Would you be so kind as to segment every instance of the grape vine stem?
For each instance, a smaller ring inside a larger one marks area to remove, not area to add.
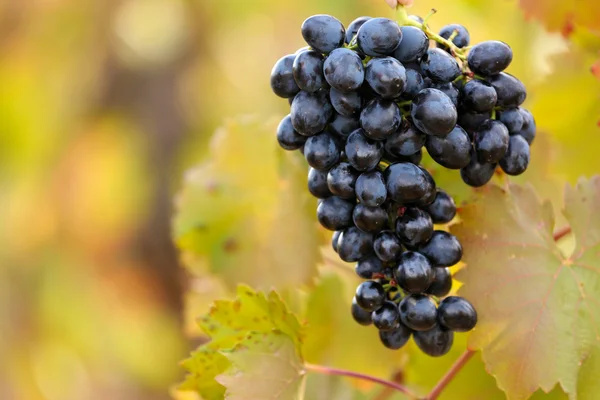
[[[476,352],[473,350],[467,349],[455,362],[425,398],[424,400],[434,400],[438,398],[441,393],[445,388],[454,378],[458,373],[464,366],[473,356]]]
[[[383,379],[357,372],[319,365],[309,364],[305,364],[305,369],[308,371],[322,374],[342,376],[364,380],[373,382],[390,388],[403,393],[411,399],[418,399],[419,397],[407,388],[401,384]]]
[[[554,233],[553,236],[554,241],[558,241],[564,237],[565,236],[571,233],[571,231],[572,231],[570,226],[565,226],[567,227],[564,227]]]

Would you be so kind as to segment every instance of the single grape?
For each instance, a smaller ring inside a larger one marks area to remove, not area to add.
[[[419,71],[413,69],[405,68],[406,80],[406,86],[404,91],[401,97],[402,99],[411,100],[415,98],[420,91],[426,87],[424,80],[422,76]]]
[[[349,24],[347,30],[346,28],[345,43],[350,44],[352,40],[356,35],[361,26],[366,22],[371,19],[372,19],[372,17],[366,16],[361,16],[353,21]]]
[[[410,207],[405,210],[403,214],[396,219],[396,232],[402,243],[411,248],[423,245],[429,241],[433,234],[433,223],[428,213],[415,207]]]
[[[433,270],[427,258],[418,252],[408,251],[401,255],[397,266],[394,272],[394,275],[397,282],[406,292],[415,294],[425,292],[432,282],[433,282],[434,274]]]
[[[306,142],[304,148],[304,156],[310,166],[319,170],[327,170],[334,166],[338,161],[340,157],[340,151],[333,136],[326,132],[309,137]]]
[[[524,123],[522,128],[517,134],[525,138],[526,141],[531,145],[536,135],[536,125],[535,120],[531,112],[523,108],[518,108],[523,116]]]
[[[397,260],[402,252],[402,248],[400,240],[392,231],[383,231],[376,235],[373,244],[373,249],[381,261],[386,262],[393,262]]]
[[[420,65],[424,75],[436,82],[445,83],[454,81],[461,73],[460,67],[456,60],[444,50],[437,48],[432,48],[427,51],[425,55],[421,58]]]
[[[527,169],[530,159],[530,147],[525,138],[519,135],[514,135],[510,137],[508,149],[503,159],[500,160],[499,165],[506,174],[511,175],[520,175]]]
[[[358,261],[355,267],[355,271],[358,276],[364,279],[372,279],[373,274],[379,274],[383,272],[384,267],[381,261],[376,255],[372,254]]]
[[[511,135],[515,134],[522,130],[524,122],[524,116],[519,108],[510,108],[505,110],[497,112],[497,119],[505,125]]]
[[[434,202],[428,206],[426,210],[435,224],[443,224],[451,222],[456,214],[456,206],[454,201],[452,197],[448,195],[445,191],[438,189]]]
[[[472,147],[470,138],[466,131],[462,129],[458,124],[445,138],[434,136],[427,136],[426,147],[429,154],[438,164],[450,169],[459,169],[468,165],[470,161],[470,155]]]
[[[497,94],[497,106],[505,108],[517,107],[525,101],[526,97],[526,89],[522,82],[513,76],[503,72],[488,79],[490,84],[493,86]]]
[[[363,282],[357,287],[355,296],[356,302],[362,309],[372,312],[382,306],[385,300],[385,291],[382,285],[374,281],[367,281]]]
[[[356,196],[363,205],[371,207],[377,207],[383,204],[387,197],[387,190],[383,176],[380,171],[369,171],[361,174],[356,182]]]
[[[443,297],[447,295],[450,291],[452,287],[452,277],[449,268],[433,268],[433,281],[429,287],[426,293],[435,296],[439,297]]]
[[[358,304],[355,297],[354,297],[352,301],[351,312],[353,319],[359,324],[364,326],[368,326],[372,324],[372,320],[371,317],[372,313],[361,308]]]
[[[454,44],[459,48],[463,48],[469,46],[470,40],[470,35],[468,31],[464,26],[457,24],[450,24],[445,26],[440,30],[439,35],[445,39],[449,39],[454,33],[456,30],[456,36],[450,41]],[[448,47],[440,43],[436,43],[438,48],[448,49],[446,48]]]
[[[350,227],[343,231],[338,240],[338,254],[343,261],[350,262],[355,262],[367,256],[373,252],[374,243],[372,234],[362,231],[355,227]]]
[[[477,131],[483,122],[491,118],[491,112],[477,113],[468,111],[461,109],[458,114],[458,124],[470,135],[471,139],[475,131]]]
[[[333,118],[329,125],[329,131],[334,133],[340,137],[344,139],[344,144],[348,135],[360,127],[359,123],[358,118],[352,117],[348,117],[335,113]]]
[[[463,181],[468,185],[474,187],[480,187],[484,185],[489,182],[492,178],[494,174],[497,164],[481,163],[478,161],[476,153],[472,151],[470,164],[460,170],[460,174]]]
[[[399,315],[398,306],[393,302],[389,301],[385,301],[382,306],[378,309],[372,312],[372,319],[374,326],[378,328],[381,331],[389,331],[395,328],[398,324],[400,318]]]
[[[339,238],[342,232],[343,231],[335,231],[332,236],[331,242],[333,250],[337,253],[339,248],[338,243]]]
[[[476,74],[484,76],[489,76],[498,74],[507,68],[511,63],[513,56],[512,50],[506,43],[498,41],[484,41],[473,46],[469,52],[467,60],[470,70]]]
[[[496,163],[502,159],[506,153],[509,142],[509,134],[506,126],[499,121],[493,120],[490,119],[484,122],[477,131],[475,135],[474,146],[479,162],[484,163]]]
[[[414,340],[418,347],[426,354],[433,357],[439,357],[448,353],[452,347],[454,335],[452,331],[446,330],[436,324],[434,327],[426,331],[418,332],[414,332]]]
[[[374,58],[366,65],[365,78],[371,88],[380,96],[385,99],[393,99],[399,97],[406,87],[406,72],[404,67],[397,59],[390,57],[383,58]]]
[[[293,64],[293,74],[297,84],[301,90],[312,93],[319,90],[325,86],[325,79],[323,73],[323,57],[320,53],[310,50],[312,51],[304,51],[297,55]]]
[[[320,171],[313,168],[309,168],[308,179],[308,187],[309,191],[313,196],[317,198],[322,199],[332,196],[327,183],[327,171]]]
[[[430,135],[443,137],[450,133],[457,123],[457,110],[449,97],[440,90],[431,88],[421,90],[412,103],[411,114],[414,124],[418,129],[426,134]]]
[[[332,16],[328,15],[314,15],[305,20],[302,25],[301,30],[302,35],[307,44],[312,48],[322,53],[329,53],[335,49],[340,47],[343,45],[345,37],[345,30],[343,25],[339,20]]]
[[[367,137],[374,140],[383,140],[390,136],[400,125],[402,121],[402,116],[398,107],[394,102],[388,100],[378,99],[373,99],[363,109],[360,115],[360,123]]]
[[[466,332],[472,330],[475,326],[477,322],[477,314],[473,306],[464,298],[456,296],[451,296],[443,299],[438,308],[438,319],[441,326],[449,330],[457,332]]]
[[[362,107],[362,100],[360,96],[357,92],[344,93],[337,90],[331,87],[330,92],[330,101],[333,107],[338,114],[348,117],[357,116],[359,115]]]
[[[460,100],[460,90],[455,86],[453,82],[441,83],[432,82],[431,88],[437,89],[441,91],[448,96],[454,105],[458,107]]]
[[[418,152],[422,148],[425,143],[426,135],[421,132],[408,121],[404,120],[400,126],[385,142],[385,151],[395,157],[410,156]]]
[[[290,113],[292,125],[299,134],[306,136],[312,136],[323,131],[326,127],[333,115],[333,109],[325,93],[322,92],[312,93],[302,91],[297,94],[292,103]]]
[[[404,156],[394,155],[390,153],[386,152],[384,154],[384,158],[388,161],[392,163],[411,163],[417,165],[421,164],[422,156],[422,150],[420,150],[414,154],[408,156]]]
[[[484,113],[490,111],[495,107],[497,100],[497,94],[492,85],[485,81],[474,79],[465,84],[462,90],[462,98],[461,96],[462,105],[469,111],[477,113]]]
[[[277,61],[271,72],[270,82],[272,90],[277,96],[284,98],[290,98],[297,94],[300,90],[293,77],[293,64],[296,57],[295,55],[286,55]]]
[[[436,185],[434,180],[427,170],[420,166],[419,167],[423,172],[427,181],[429,182],[429,189],[424,196],[414,203],[414,206],[418,207],[422,209],[428,206],[434,202],[436,195]]]
[[[400,302],[399,307],[400,317],[403,324],[415,331],[425,331],[434,327],[436,323],[437,315],[436,305],[428,296],[420,294],[414,294],[407,296]]]
[[[382,207],[368,207],[360,203],[355,206],[353,213],[353,220],[355,225],[360,229],[366,232],[376,233],[386,228],[388,220],[388,214]]]
[[[426,244],[419,247],[419,252],[427,257],[433,267],[449,267],[459,262],[462,257],[462,247],[456,236],[444,231],[436,230],[431,237],[430,241]]]
[[[402,37],[402,33],[398,24],[394,21],[384,18],[372,18],[364,23],[359,29],[357,35],[357,44],[360,51],[369,56],[376,57],[391,55],[401,42]]]
[[[277,129],[277,139],[279,144],[283,149],[288,150],[295,150],[301,148],[305,143],[307,138],[304,136],[299,134],[295,130],[292,124],[290,115],[283,118],[279,125]]]
[[[379,331],[379,335],[381,343],[386,347],[390,349],[395,350],[402,348],[408,341],[412,333],[410,329],[401,323],[398,323],[398,325],[392,329],[387,331]]]
[[[420,199],[429,194],[430,191],[435,191],[435,186],[426,171],[411,163],[398,163],[390,165],[385,171],[384,174],[388,191],[388,196],[395,201],[402,204],[407,204],[419,201]]]
[[[375,141],[367,138],[363,129],[358,129],[349,135],[345,148],[345,154],[350,164],[359,171],[367,171],[376,168],[383,155],[383,143],[379,141]]]
[[[396,49],[393,54],[394,58],[395,58],[402,63],[416,62],[426,53],[429,46],[429,40],[425,33],[421,29],[410,26],[403,26],[400,28],[402,35],[402,39],[399,46]]]
[[[331,196],[321,201],[317,208],[317,216],[318,220],[323,227],[331,231],[341,230],[353,225],[352,214],[355,203],[345,200],[335,196]]]
[[[344,48],[340,48],[332,51],[324,62],[324,75],[327,82],[333,88],[345,93],[351,92],[360,88],[364,81],[365,77],[365,71],[360,57],[353,51]]]
[[[359,174],[348,162],[341,162],[330,169],[327,175],[327,184],[330,192],[339,197],[345,199],[351,199],[355,198],[355,185]]]

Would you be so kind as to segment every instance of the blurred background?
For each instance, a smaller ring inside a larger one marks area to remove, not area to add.
[[[265,119],[286,114],[287,103],[271,94],[268,77],[273,63],[280,57],[304,45],[298,28],[306,17],[318,13],[334,14],[346,24],[360,15],[391,16],[393,12],[380,0],[307,0],[303,1],[247,0],[1,0],[0,5],[0,263],[0,400],[168,399],[170,387],[184,375],[178,364],[197,343],[189,337],[183,305],[189,281],[170,238],[172,199],[181,184],[184,171],[207,156],[209,137],[226,117],[253,113]],[[430,21],[435,30],[452,21],[466,24],[474,42],[493,38],[511,43],[516,54],[509,71],[520,77],[530,89],[527,107],[534,110],[542,135],[534,151],[534,168],[527,180],[535,179],[541,193],[560,198],[555,187],[600,170],[596,149],[600,148],[598,80],[593,74],[600,44],[586,13],[571,12],[555,18],[550,10],[531,0],[521,2],[539,15],[527,17],[517,1],[457,0],[416,0],[415,13],[425,14],[434,6],[440,12]],[[203,286],[200,304],[221,290],[217,279]]]

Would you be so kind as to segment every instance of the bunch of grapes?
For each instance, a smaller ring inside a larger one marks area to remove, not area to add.
[[[343,261],[356,263],[355,271],[365,281],[358,286],[350,311],[359,324],[378,327],[381,341],[388,348],[399,349],[413,336],[418,348],[432,356],[440,356],[450,351],[454,332],[470,331],[478,321],[476,311],[466,299],[449,295],[453,283],[449,268],[462,258],[462,246],[455,236],[433,225],[450,223],[457,212],[454,200],[436,184],[429,172],[420,165],[423,146],[434,161],[446,168],[459,170],[463,181],[474,188],[486,184],[499,166],[506,174],[517,175],[526,171],[530,157],[530,146],[535,136],[535,122],[531,113],[520,107],[526,96],[525,87],[518,79],[504,72],[512,60],[512,49],[501,41],[488,41],[469,47],[469,32],[461,25],[447,25],[437,34],[418,16],[405,17],[401,24],[386,18],[359,17],[345,29],[339,20],[329,15],[316,15],[307,19],[300,30],[308,46],[280,59],[271,72],[271,86],[275,94],[289,100],[292,110],[281,122],[277,131],[278,143],[286,150],[300,150],[309,164],[308,189],[319,201],[317,216],[322,226],[333,231],[332,246]]]

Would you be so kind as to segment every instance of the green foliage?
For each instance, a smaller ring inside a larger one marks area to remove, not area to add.
[[[458,236],[464,247],[464,261],[468,266],[456,276],[464,283],[460,293],[474,303],[481,318],[469,341],[473,348],[482,349],[484,361],[510,399],[525,399],[539,388],[548,392],[558,383],[574,399],[578,393],[597,393],[600,389],[597,380],[578,380],[589,375],[588,368],[597,368],[595,360],[587,364],[583,361],[597,352],[600,345],[600,320],[597,312],[600,293],[600,264],[597,256],[600,246],[600,214],[596,211],[600,200],[600,177],[589,180],[581,180],[575,188],[567,187],[565,197],[565,215],[571,225],[577,245],[572,255],[564,256],[553,238],[554,216],[549,202],[541,202],[531,188],[510,185],[505,188],[492,187],[460,212],[461,223],[453,227],[452,232]]]

